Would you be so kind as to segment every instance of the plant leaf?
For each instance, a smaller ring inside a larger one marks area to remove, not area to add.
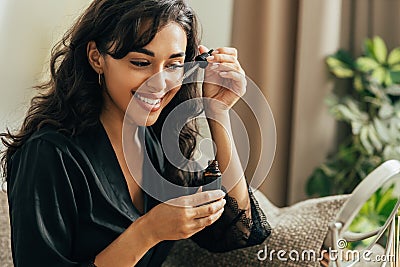
[[[348,51],[341,49],[339,49],[333,56],[343,62],[351,68],[353,69],[354,65],[354,60],[350,53]]]
[[[400,72],[400,64],[396,64],[396,65],[391,66],[390,70],[393,72]]]
[[[397,202],[397,199],[395,198],[393,198],[389,200],[379,209],[380,214],[385,215],[383,219],[384,220],[386,220],[389,216],[395,206]]]
[[[400,47],[393,49],[390,53],[388,57],[388,63],[391,67],[392,66],[396,64],[400,63]]]
[[[380,118],[382,119],[386,119],[390,117],[393,113],[394,109],[390,104],[386,103],[384,103],[379,110],[379,114],[378,112]]]
[[[381,67],[376,68],[374,71],[373,71],[371,75],[379,84],[383,84],[385,80],[386,76],[386,72],[385,68]]]
[[[377,36],[373,38],[373,48],[374,54],[376,58],[379,63],[385,63],[387,55],[387,48],[383,40],[378,36]]]
[[[389,145],[387,146],[385,146],[385,147],[382,154],[385,161],[386,160],[393,159],[392,155],[393,155],[392,151],[393,151],[392,147]]]
[[[392,184],[386,191],[382,193],[376,206],[376,211],[380,214],[389,216],[391,214],[382,214],[382,208],[387,204],[391,202],[389,201],[396,198],[393,197],[393,193],[394,187]],[[392,211],[397,201],[395,201],[394,204],[390,210],[391,211]]]
[[[331,177],[335,176],[337,174],[337,170],[330,167],[326,164],[321,164],[320,167],[321,170],[326,176]]]
[[[322,170],[318,168],[314,172],[307,182],[306,187],[306,191],[307,195],[311,196],[316,195],[322,196],[326,196],[330,194],[330,189],[331,189],[333,185],[331,182],[330,178],[325,175],[324,174]]]
[[[352,121],[351,124],[352,130],[352,134],[355,135],[359,135],[360,133],[360,131],[363,125],[364,124],[358,121]]]
[[[372,155],[374,150],[373,146],[371,144],[368,139],[368,128],[369,127],[365,126],[361,128],[360,135],[360,139],[361,143],[366,151],[369,155]]]
[[[362,79],[360,75],[358,74],[356,74],[353,81],[353,85],[356,90],[357,91],[359,92],[363,90],[364,88],[362,81]]]
[[[399,121],[395,118],[391,118],[389,128],[389,134],[392,141],[393,139],[393,141],[397,139],[399,134],[398,127],[398,125]]]
[[[385,93],[389,94],[390,95],[396,96],[400,96],[400,85],[393,85],[385,89]]]
[[[367,38],[364,42],[364,51],[366,55],[367,56],[373,58],[375,58],[376,60],[375,54],[374,56],[373,41],[371,39]]]
[[[345,103],[351,112],[356,116],[358,120],[365,122],[367,122],[369,117],[367,113],[363,112],[360,108],[359,102],[355,100],[352,98],[346,98],[345,101]]]
[[[351,121],[358,120],[357,115],[352,112],[347,106],[340,104],[341,105],[337,105],[334,109],[337,113],[340,113],[337,115],[341,115],[342,119],[346,121]]]
[[[362,72],[368,72],[373,70],[380,66],[380,64],[375,60],[371,58],[367,57],[361,57],[356,60],[356,68]]]
[[[377,151],[379,152],[381,151],[383,146],[381,141],[379,139],[376,131],[373,125],[369,125],[368,128],[368,135],[370,140]]]
[[[377,132],[379,135],[381,140],[387,143],[390,141],[389,133],[387,128],[382,121],[377,118],[374,118],[373,122]]]
[[[371,82],[368,86],[367,88],[371,93],[375,95],[375,99],[377,99],[382,100],[386,102],[390,102],[390,100],[384,91],[381,85],[373,82]],[[373,102],[372,100],[371,102]]]
[[[386,86],[391,86],[393,83],[392,76],[390,72],[388,71],[386,71],[386,75],[384,83]]]
[[[394,84],[399,84],[400,82],[400,69],[399,70],[399,71],[394,72],[392,71],[390,72],[391,78]],[[400,65],[399,67],[400,68]]]
[[[364,100],[366,103],[370,103],[376,106],[381,106],[384,101],[383,102],[381,98],[379,98],[370,96],[366,96],[365,98],[364,96]]]
[[[326,61],[330,70],[336,77],[343,78],[348,78],[353,77],[354,73],[354,72],[347,64],[332,56],[329,56]]]

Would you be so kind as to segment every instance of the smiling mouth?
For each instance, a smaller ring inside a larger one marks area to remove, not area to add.
[[[160,98],[156,99],[152,99],[144,97],[139,94],[134,94],[134,98],[135,97],[140,100],[148,104],[152,105],[156,105],[160,103],[161,101],[161,99]]]
[[[144,94],[139,93],[137,92],[133,91],[131,92],[133,96],[136,100],[137,100],[141,107],[148,111],[149,111],[153,112],[158,110],[161,106],[160,104],[164,96],[155,98],[157,96],[148,97],[146,97],[150,95]]]

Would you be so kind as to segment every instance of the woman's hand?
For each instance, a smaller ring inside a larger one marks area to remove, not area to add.
[[[226,201],[224,198],[225,193],[221,190],[214,190],[210,191],[200,192],[192,195],[180,197],[160,204],[156,206],[145,215],[142,217],[146,217],[146,223],[150,234],[156,243],[166,240],[176,240],[188,238],[208,226],[212,224],[222,215]]]
[[[226,47],[218,48],[206,59],[210,63],[207,67],[205,73],[205,78],[203,86],[203,96],[205,98],[206,111],[217,113],[228,110],[234,105],[245,92],[247,83],[244,70],[241,67],[237,57],[237,52],[236,48]],[[209,51],[209,49],[201,45],[199,48],[200,54]],[[216,101],[206,100],[209,98]]]

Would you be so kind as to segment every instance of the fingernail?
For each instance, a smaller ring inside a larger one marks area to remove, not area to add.
[[[207,61],[211,61],[214,60],[214,56],[208,56],[207,59]]]
[[[225,72],[220,72],[221,77],[222,76],[225,76],[229,73]]]

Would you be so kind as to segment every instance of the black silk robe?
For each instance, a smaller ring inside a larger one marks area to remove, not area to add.
[[[132,203],[126,182],[111,144],[101,123],[86,133],[72,137],[68,137],[48,127],[43,128],[35,133],[13,156],[8,164],[8,194],[10,209],[12,250],[15,267],[40,266],[89,266],[97,254],[111,243],[134,221],[142,216]],[[191,237],[197,244],[211,251],[222,252],[258,244],[264,241],[270,235],[270,228],[250,189],[251,218],[246,218],[244,210],[238,209],[236,201],[227,194],[227,203],[223,214],[217,222]],[[160,266],[167,256],[174,241],[163,241],[152,248],[143,256],[136,266]],[[158,163],[157,170],[163,172],[163,156],[161,148],[153,134],[145,134],[146,145],[153,162]],[[144,213],[146,213],[159,202],[144,192]],[[143,171],[143,180],[153,174]]]

